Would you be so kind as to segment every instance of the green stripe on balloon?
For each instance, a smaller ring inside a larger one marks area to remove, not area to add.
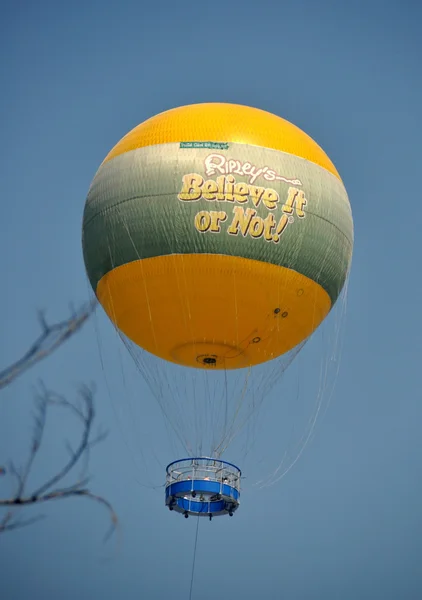
[[[291,268],[319,283],[327,292],[334,304],[343,286],[350,262],[353,242],[353,227],[350,206],[345,189],[339,179],[324,169],[304,159],[281,152],[242,144],[230,144],[229,150],[212,152],[208,149],[180,148],[179,144],[167,144],[134,150],[113,159],[100,168],[90,188],[84,214],[84,254],[88,275],[94,290],[102,277],[113,268],[143,258],[173,254],[212,253],[239,256]],[[227,177],[244,186],[235,189],[251,194],[238,196],[239,201],[211,201],[204,198],[204,194],[213,192],[218,178]],[[297,201],[290,215],[283,212],[282,207],[292,195],[296,189],[307,201],[302,208],[305,216],[299,217]],[[200,188],[201,195],[198,200],[181,199],[184,177],[189,174],[195,175],[192,194]],[[276,205],[271,204],[271,193],[266,197],[257,188],[274,190],[279,199]],[[284,216],[293,218],[278,235],[277,230]],[[264,230],[261,237],[254,236],[263,226]],[[267,171],[255,177],[265,166]],[[228,160],[239,161],[229,166]],[[216,213],[226,216],[219,219]],[[209,218],[212,224],[206,228]]]

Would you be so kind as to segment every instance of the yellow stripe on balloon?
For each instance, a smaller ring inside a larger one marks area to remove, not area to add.
[[[282,151],[308,160],[322,167],[341,179],[333,163],[319,145],[303,131],[291,123],[280,117],[259,109],[235,104],[217,103],[205,103],[179,107],[164,112],[149,119],[136,127],[118,142],[103,161],[106,162],[115,157],[138,148],[162,144],[200,141],[248,144]]]
[[[186,254],[182,255],[168,255],[134,261],[117,267],[102,277],[96,290],[99,301],[116,327],[140,347],[168,361],[196,368],[235,369],[259,364],[288,352],[309,336],[319,325],[331,308],[331,302],[327,293],[319,284],[291,269],[245,258],[215,254]]]

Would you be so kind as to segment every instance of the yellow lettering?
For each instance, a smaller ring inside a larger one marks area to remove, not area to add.
[[[249,208],[245,210],[241,207],[235,206],[233,209],[234,217],[230,226],[227,230],[229,234],[233,235],[237,235],[240,228],[240,231],[244,237],[247,235],[251,220],[256,214],[256,210]]]
[[[210,211],[211,222],[210,227],[210,231],[214,233],[218,233],[221,231],[221,227],[220,222],[224,222],[227,218],[227,216],[226,212],[222,211]]]
[[[301,218],[305,217],[305,213],[303,209],[307,204],[307,200],[304,194],[304,190],[300,190],[297,195],[296,198],[296,213],[299,218]]]
[[[264,237],[266,241],[271,241],[273,240],[273,236],[272,231],[276,225],[276,221],[274,217],[273,213],[269,213],[267,217],[264,220]]]
[[[262,196],[265,190],[264,188],[256,186],[251,185],[250,187],[249,185],[249,194],[255,207],[258,207],[260,203],[261,199]]]
[[[282,215],[276,229],[275,235],[274,233],[273,237],[273,241],[278,244],[281,235],[284,231],[287,226],[288,222],[288,216],[286,215]]]
[[[235,179],[233,175],[228,175],[226,178],[226,184],[225,197],[226,201],[233,202],[234,200],[234,196],[233,194]]]
[[[262,197],[262,201],[266,208],[270,210],[274,210],[279,200],[279,196],[278,193],[274,190],[270,188],[265,188]]]
[[[298,189],[293,187],[289,187],[288,192],[288,196],[285,204],[283,205],[282,210],[284,213],[291,214],[293,213],[293,208],[296,198],[297,194],[298,196],[299,191]]]
[[[217,201],[225,201],[225,176],[219,176],[216,181],[217,181],[218,190],[217,195]]]
[[[196,229],[202,233],[207,232],[211,225],[211,216],[209,212],[207,211],[199,211],[195,216],[194,224],[195,224]]]
[[[250,235],[254,238],[258,238],[262,236],[264,229],[264,221],[261,217],[257,216],[255,216],[251,221],[249,231]]]
[[[247,202],[248,199],[249,189],[248,185],[242,182],[234,184],[234,200],[239,203],[242,203]]]
[[[195,201],[199,200],[202,194],[201,185],[202,187],[204,180],[199,174],[191,173],[186,175],[182,178],[183,186],[181,191],[178,195],[178,199],[182,201]]]
[[[215,181],[211,180],[207,180],[203,185],[203,189],[202,196],[205,199],[210,201],[212,200],[216,200],[216,195],[218,188],[217,184]]]

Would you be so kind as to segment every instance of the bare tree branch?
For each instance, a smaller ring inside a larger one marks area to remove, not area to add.
[[[34,461],[41,445],[43,435],[46,421],[46,415],[47,403],[45,398],[39,395],[37,398],[38,409],[38,413],[35,418],[35,424],[30,455],[24,468],[22,474],[18,473],[19,485],[16,494],[17,499],[21,496],[23,492]]]
[[[0,533],[13,530],[20,528],[25,527],[43,519],[45,517],[42,515],[36,516],[32,518],[24,520],[18,520],[12,521],[13,516],[13,512],[9,511],[6,515],[0,522]]]
[[[0,507],[8,507],[9,510],[0,522],[0,533],[28,525],[43,517],[36,517],[22,521],[15,519],[13,510],[25,506],[38,504],[50,501],[72,497],[84,497],[92,500],[102,505],[108,510],[111,523],[111,530],[107,536],[107,538],[117,525],[117,516],[111,504],[104,498],[91,492],[86,486],[89,481],[88,477],[81,478],[71,485],[61,488],[57,486],[76,466],[93,445],[97,444],[105,438],[107,432],[101,432],[96,437],[91,438],[92,426],[95,416],[93,389],[86,386],[81,387],[79,394],[82,401],[81,406],[71,403],[63,396],[48,390],[43,384],[37,396],[38,410],[35,423],[34,433],[30,449],[29,457],[23,469],[17,469],[11,462],[8,470],[10,475],[16,479],[17,483],[16,493],[10,498],[0,499]],[[28,478],[42,443],[46,422],[47,409],[51,406],[58,406],[71,411],[78,419],[83,427],[79,442],[75,450],[70,449],[70,457],[58,473],[51,477],[43,484],[30,493],[26,492]],[[0,467],[0,475],[4,475],[8,472],[5,467]]]
[[[79,460],[84,452],[88,449],[89,443],[89,438],[94,417],[93,395],[93,391],[85,386],[81,388],[80,393],[85,402],[85,414],[61,396],[60,402],[56,399],[57,395],[50,392],[46,392],[46,402],[49,404],[56,404],[70,409],[79,416],[82,421],[84,428],[80,442],[75,452],[71,456],[69,460],[59,472],[34,492],[34,496],[40,496],[47,490],[55,485],[69,473]]]
[[[13,517],[13,513],[14,512],[10,511],[6,513],[3,518],[0,522],[0,532],[3,531],[4,531],[10,528],[10,524],[9,524]]]
[[[47,322],[44,312],[39,311],[39,320],[42,331],[41,335],[37,339],[23,357],[2,371],[0,373],[0,389],[4,388],[31,367],[54,352],[59,347],[75,333],[79,331],[94,311],[97,305],[96,299],[81,307],[75,311],[71,306],[71,316],[65,320],[51,325]]]
[[[32,496],[0,500],[0,506],[6,507],[19,507],[72,497],[84,497],[92,500],[104,506],[108,510],[111,522],[111,528],[114,529],[118,523],[118,518],[111,504],[104,498],[91,492],[87,489],[79,489],[77,484],[66,489],[53,491],[36,497]],[[0,523],[0,533],[9,530],[28,525],[40,520],[45,517],[43,515],[37,516],[31,519],[24,521],[13,521],[13,513],[9,511]],[[106,534],[107,539],[110,534]]]
[[[92,437],[92,426],[95,418],[94,401],[94,389],[84,386],[79,390],[80,401],[75,403],[69,402],[65,397],[49,390],[42,383],[36,394],[37,409],[34,418],[34,429],[28,459],[23,467],[17,468],[11,461],[7,468],[0,464],[0,477],[8,475],[16,480],[15,491],[10,498],[0,499],[0,507],[9,509],[0,521],[0,533],[31,525],[44,517],[40,515],[23,520],[15,516],[23,506],[36,505],[50,501],[72,497],[85,497],[102,505],[108,510],[111,524],[106,539],[113,532],[118,523],[117,516],[111,504],[104,498],[92,492],[86,487],[90,480],[86,474],[90,449],[105,439],[107,432],[99,431],[96,436]],[[83,427],[81,436],[75,450],[67,443],[69,458],[58,472],[31,493],[27,492],[28,480],[43,441],[48,408],[56,405],[70,411],[79,420]],[[76,310],[71,307],[71,315],[68,319],[52,325],[47,322],[44,312],[40,312],[38,317],[42,332],[22,358],[0,372],[0,389],[9,385],[20,375],[43,359],[49,356],[74,334],[80,330],[97,306],[98,301],[94,300]],[[79,463],[83,463],[82,475],[73,484],[63,487],[56,487]]]

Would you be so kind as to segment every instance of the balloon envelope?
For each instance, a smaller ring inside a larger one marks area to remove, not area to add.
[[[327,155],[308,135],[284,119],[255,108],[228,104],[199,104],[167,110],[136,127],[116,145],[102,163],[90,187],[84,211],[83,246],[85,265],[92,287],[110,319],[133,343],[161,358],[182,365],[206,369],[235,369],[262,363],[288,352],[312,334],[331,309],[343,287],[350,265],[353,243],[353,224],[349,200],[339,174]]]

